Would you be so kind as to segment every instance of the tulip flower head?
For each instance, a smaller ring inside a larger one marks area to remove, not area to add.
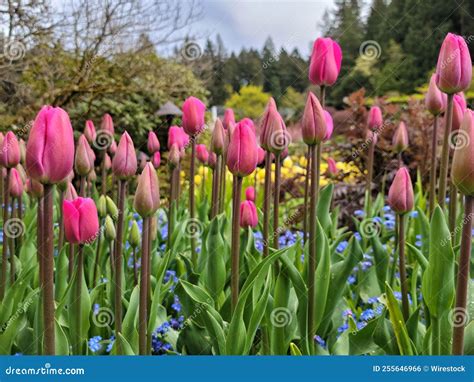
[[[446,94],[440,91],[436,83],[436,74],[433,74],[430,79],[429,86],[428,90],[425,96],[425,105],[428,111],[432,114],[436,116],[443,112],[445,108],[446,102]]]
[[[392,141],[392,145],[396,153],[400,153],[405,150],[408,146],[409,143],[408,132],[405,124],[402,120],[394,133]]]
[[[183,115],[182,120],[184,130],[188,135],[193,136],[197,135],[203,131],[204,125],[204,115],[206,107],[202,101],[195,97],[188,97],[184,102],[182,108]]]
[[[38,114],[30,131],[26,152],[26,166],[28,174],[33,178],[44,184],[54,184],[59,182],[65,178],[72,171],[74,159],[74,138],[71,123],[68,114],[62,109],[58,107],[44,106]]]
[[[226,132],[225,131],[222,123],[220,119],[218,118],[215,123],[214,129],[212,133],[211,142],[211,151],[218,155],[220,155],[223,153],[225,145],[225,141],[226,137],[225,136]]]
[[[211,169],[215,169],[217,161],[217,155],[213,152],[209,152],[209,156],[207,164]]]
[[[255,202],[255,194],[256,196],[255,188],[250,186],[249,188],[248,186],[245,192],[246,200],[248,200],[254,202]]]
[[[389,190],[388,199],[388,203],[392,209],[394,211],[399,214],[404,214],[408,212],[413,209],[414,201],[414,197],[412,184],[409,173],[406,167],[401,167],[397,172],[391,186]]]
[[[105,152],[104,165],[106,170],[110,170],[112,166],[112,162],[110,156],[106,153]]]
[[[318,38],[314,43],[310,60],[309,77],[311,83],[321,86],[332,86],[337,80],[341,67],[342,55],[342,51],[338,43],[329,38]]]
[[[133,142],[131,138],[125,131],[121,138],[112,162],[112,170],[115,176],[116,176],[120,179],[126,179],[130,177],[134,176],[137,170],[137,158]]]
[[[261,165],[264,162],[265,158],[265,151],[262,147],[258,146],[257,151],[257,157],[258,157],[257,161],[257,165]]]
[[[465,113],[467,109],[467,104],[463,93],[458,93],[460,94],[455,94],[453,97],[453,107],[452,122],[451,131],[455,131],[459,129]]]
[[[324,138],[324,141],[328,141],[332,136],[334,128],[333,119],[331,115],[328,111],[324,110],[324,114],[326,123],[326,134]]]
[[[227,130],[231,130],[235,124],[235,117],[233,109],[229,108],[227,108],[224,113],[223,124],[224,129]]]
[[[17,138],[13,132],[9,131],[5,136],[2,143],[0,154],[0,163],[3,167],[10,168],[16,167],[20,162],[21,156],[19,144]]]
[[[242,228],[246,228],[250,227],[253,228],[257,226],[258,222],[258,216],[256,208],[254,201],[246,200],[241,203],[240,208],[240,225]]]
[[[382,111],[381,111],[380,107],[376,106],[372,106],[369,111],[367,122],[367,125],[370,130],[374,131],[379,129],[382,127],[383,123]]]
[[[258,156],[256,137],[254,132],[253,123],[250,119],[245,118],[236,125],[230,139],[227,155],[227,165],[230,172],[234,175],[242,177],[249,175],[255,170],[257,164]]]
[[[101,123],[101,130],[106,131],[112,135],[113,136],[115,132],[114,130],[114,126],[112,118],[110,115],[111,114],[106,113],[103,117]]]
[[[274,99],[270,98],[262,121],[261,138],[260,140],[263,148],[267,151],[271,152],[275,154],[280,154],[289,145],[290,137],[287,131],[286,126],[281,116],[278,112]]]
[[[78,198],[78,195],[74,186],[70,181],[67,186],[64,195],[64,200],[67,200],[72,201]]]
[[[80,176],[86,176],[93,170],[94,166],[95,155],[92,150],[84,133],[79,138],[76,151],[75,160],[75,169],[76,173]]]
[[[446,94],[454,94],[466,90],[470,85],[472,77],[472,63],[468,47],[463,37],[450,33],[448,33],[443,42],[439,53],[436,71],[436,82],[439,89]]]
[[[79,197],[71,201],[69,200],[64,200],[63,205],[63,210],[65,234],[66,239],[69,243],[76,244],[83,244],[90,243],[96,239],[99,231],[99,226],[97,209],[93,199]]]
[[[158,169],[161,163],[161,155],[159,151],[156,151],[153,155],[151,161],[155,169]]]
[[[176,144],[180,150],[184,148],[188,145],[189,141],[189,136],[184,132],[183,128],[176,126],[171,126],[168,133],[168,150],[170,150],[173,144]]]
[[[170,149],[169,152],[168,161],[170,166],[173,168],[177,167],[179,164],[181,156],[180,155],[180,150],[177,144],[173,144]]]
[[[26,192],[33,197],[38,198],[39,198],[43,195],[44,191],[43,185],[39,182],[33,179],[27,179],[26,182]]]
[[[94,124],[92,120],[87,120],[85,126],[84,130],[84,134],[88,141],[90,145],[91,144],[95,141],[97,134],[96,135],[96,130]]]
[[[22,195],[24,187],[23,186],[23,181],[20,174],[19,173],[16,168],[12,168],[11,171],[9,183],[9,191],[10,195],[14,198],[18,198]]]
[[[334,159],[329,157],[327,160],[328,167],[327,168],[327,174],[329,178],[333,178],[336,176],[337,176],[339,170],[337,169],[337,165]]]
[[[150,155],[151,155],[160,150],[160,144],[158,139],[155,133],[151,131],[148,135],[147,148]]]
[[[115,141],[116,140],[112,140],[112,141],[108,147],[108,152],[113,156],[114,156],[117,150],[117,145]]]
[[[157,174],[155,169],[151,163],[148,163],[145,167],[138,179],[138,183],[134,199],[134,207],[140,216],[145,217],[153,215],[158,209],[160,205],[159,184]]]
[[[315,95],[311,92],[309,92],[306,104],[304,111],[302,122],[302,133],[304,142],[308,145],[314,145],[319,143],[324,140],[327,134],[326,118],[323,110],[319,101]]]
[[[196,156],[199,161],[203,164],[206,165],[208,164],[209,154],[209,153],[205,145],[203,144],[199,144],[197,145],[196,146]]]
[[[452,166],[452,176],[453,182],[461,193],[465,195],[474,196],[474,115],[472,110],[468,109],[467,110],[464,115],[463,122],[462,120],[459,136],[456,142],[456,148],[454,152]]]

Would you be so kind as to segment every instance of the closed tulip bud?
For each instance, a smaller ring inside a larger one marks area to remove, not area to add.
[[[195,97],[188,97],[184,102],[182,108],[183,115],[182,120],[184,130],[188,135],[193,136],[201,133],[204,127],[204,115],[206,107],[202,101]]]
[[[105,218],[103,217],[107,216],[107,208],[106,199],[105,195],[101,195],[98,200],[97,205],[98,214],[100,218]]]
[[[327,160],[328,167],[327,168],[327,174],[329,178],[334,178],[338,173],[337,165],[334,159],[329,157]]]
[[[245,193],[246,197],[246,201],[247,200],[254,202],[255,202],[255,188],[250,186],[251,187],[247,187]]]
[[[148,163],[139,177],[134,199],[134,207],[140,216],[145,217],[153,215],[158,209],[160,205],[159,184],[156,171],[151,163]]]
[[[378,106],[372,106],[369,111],[367,122],[367,124],[368,128],[372,130],[376,130],[382,127],[383,123],[382,111],[381,110]]]
[[[214,129],[212,133],[211,142],[211,151],[218,155],[220,155],[223,153],[225,144],[225,131],[222,123],[220,119],[217,119],[215,123]]]
[[[241,203],[240,208],[240,225],[242,228],[246,228],[250,227],[253,228],[257,226],[258,222],[258,216],[256,208],[254,201],[246,200]]]
[[[468,109],[465,113],[461,126],[461,132],[465,139],[458,139],[456,143],[456,148],[454,151],[452,166],[452,176],[453,182],[462,194],[472,196],[474,195],[474,116],[472,110]]]
[[[446,104],[446,94],[441,92],[436,84],[436,74],[433,74],[430,79],[429,86],[428,90],[425,96],[425,105],[428,111],[432,114],[436,116],[443,112]]]
[[[90,182],[95,183],[97,179],[97,175],[94,169],[88,174],[87,179]]]
[[[151,131],[148,135],[147,148],[150,155],[160,150],[160,144],[158,139],[155,133]]]
[[[133,221],[130,231],[129,241],[130,245],[134,248],[136,248],[140,245],[141,239],[140,230],[136,221]]]
[[[64,200],[68,200],[70,201],[74,200],[78,198],[78,195],[72,183],[68,183],[67,187],[64,194]]]
[[[312,83],[316,85],[323,85],[332,86],[336,81],[340,72],[342,57],[342,51],[338,43],[337,43],[330,38],[318,38],[314,43],[310,61],[309,74],[309,78]]]
[[[72,127],[67,113],[62,108],[48,106],[44,106],[38,114],[30,131],[27,145],[26,160],[26,167],[30,176],[44,184],[54,184],[59,182],[65,178],[72,171],[74,159],[74,139]]]
[[[151,161],[155,169],[158,169],[161,163],[161,155],[159,151],[158,151],[154,153],[151,159]]]
[[[179,148],[177,144],[173,144],[170,149],[168,158],[169,164],[173,169],[179,165],[180,159],[181,157]]]
[[[205,165],[207,165],[209,157],[209,154],[207,149],[205,145],[203,144],[199,144],[197,145],[196,146],[196,156],[199,161]]]
[[[464,116],[465,111],[467,110],[467,106],[465,98],[463,93],[458,93],[460,94],[455,94],[453,97],[453,109],[452,122],[451,131],[455,131],[459,129]]]
[[[122,136],[119,143],[116,154],[114,156],[112,163],[112,170],[115,176],[121,179],[126,179],[134,176],[137,170],[137,158],[133,142],[133,141],[126,131]]]
[[[233,109],[229,108],[227,108],[224,113],[223,124],[224,129],[228,130],[232,128],[235,124],[235,117]]]
[[[9,131],[5,136],[3,140],[1,149],[0,154],[0,162],[3,167],[10,168],[16,167],[20,162],[21,157],[19,143],[16,136],[13,132]]]
[[[89,144],[91,144],[95,141],[97,134],[96,135],[96,130],[94,124],[92,120],[87,120],[85,126],[84,131],[84,135],[86,138]]]
[[[105,238],[109,241],[111,241],[115,240],[116,236],[116,232],[115,225],[113,220],[110,216],[106,216],[104,226],[104,230]]]
[[[20,163],[25,164],[26,156],[26,144],[24,140],[22,139],[19,140],[20,158]]]
[[[114,134],[114,126],[112,118],[107,112],[103,117],[101,123],[101,130],[108,132],[112,137]]]
[[[106,152],[105,154],[104,165],[106,170],[110,170],[112,166],[112,162],[109,155]]]
[[[20,164],[19,163],[16,167],[16,169],[18,172],[23,183],[25,183],[27,179],[27,175],[25,170],[23,166]]]
[[[4,138],[4,134],[0,132],[0,150],[3,144]],[[1,156],[0,158],[0,166],[1,164]]]
[[[262,120],[261,137],[261,145],[265,150],[275,154],[281,153],[289,144],[289,135],[287,131],[286,126],[281,116],[278,112],[274,99],[271,97],[268,103]]]
[[[186,145],[187,137],[187,135],[182,128],[181,128],[177,126],[171,126],[168,132],[168,150],[170,150],[172,146],[172,145],[176,144],[180,150],[181,149]]]
[[[449,94],[453,94],[467,89],[470,85],[472,77],[472,63],[468,47],[463,37],[450,33],[448,33],[442,44],[439,55],[436,70],[436,82],[439,89],[445,93]]]
[[[215,169],[215,168],[217,161],[217,156],[214,152],[210,152],[209,155],[208,161],[208,165],[211,169]]]
[[[413,209],[414,201],[414,197],[412,184],[409,173],[406,167],[401,167],[397,172],[391,186],[390,187],[388,197],[388,203],[392,209],[394,211],[399,214],[403,214],[408,212]]]
[[[227,165],[231,173],[241,177],[249,175],[255,170],[258,158],[257,145],[256,139],[253,127],[253,123],[249,118],[245,118],[237,124],[232,134],[228,148],[227,159]]]
[[[368,130],[366,136],[366,143],[369,144],[372,142],[375,144],[373,145],[377,145],[378,139],[378,133],[370,130]]]
[[[261,165],[264,162],[265,158],[265,151],[262,147],[258,146],[257,151],[257,157],[258,157],[257,161],[257,165]]]
[[[63,205],[63,210],[65,234],[66,239],[69,243],[76,244],[83,244],[90,243],[96,239],[99,231],[99,225],[97,211],[93,199],[79,197],[72,201],[64,200]]]
[[[118,209],[116,205],[112,199],[108,196],[106,196],[106,198],[107,214],[109,215],[115,220],[117,219],[118,215]]]
[[[324,114],[326,123],[326,134],[324,138],[324,141],[328,141],[332,136],[334,128],[333,119],[331,115],[328,111],[324,110]]]
[[[44,190],[43,185],[39,182],[33,179],[27,179],[26,184],[26,192],[33,197],[38,198],[42,197],[44,192]]]
[[[76,151],[75,162],[75,172],[80,176],[86,176],[93,170],[94,166],[93,159],[91,155],[92,151],[85,135],[84,134],[79,137]]]
[[[109,149],[108,147],[108,152],[113,156],[114,156],[117,150],[117,145],[114,139],[110,144]]]
[[[137,157],[138,163],[138,167],[140,172],[143,171],[144,168],[148,162],[148,156],[144,153],[140,151],[139,150]]]
[[[315,95],[311,92],[309,92],[306,103],[303,116],[302,123],[302,133],[304,142],[309,145],[314,145],[319,143],[325,139],[327,132],[326,119],[324,112],[319,101]]]
[[[395,131],[393,136],[392,143],[393,148],[396,153],[400,153],[405,150],[408,146],[409,142],[408,133],[405,123],[401,121],[398,127]]]
[[[23,182],[20,175],[16,169],[12,167],[9,182],[9,190],[10,196],[14,198],[18,198],[22,195],[23,191]]]

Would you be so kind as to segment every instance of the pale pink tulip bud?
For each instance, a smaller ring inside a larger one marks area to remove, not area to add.
[[[452,122],[451,131],[455,131],[459,129],[464,116],[464,114],[467,109],[467,104],[463,93],[458,93],[460,94],[455,94],[453,97],[453,109]]]
[[[278,112],[274,99],[270,98],[265,111],[262,121],[261,135],[260,139],[262,147],[266,150],[275,154],[280,154],[289,145],[290,137],[287,131],[286,126],[281,116]]]
[[[43,185],[39,182],[33,179],[28,178],[26,181],[26,192],[33,197],[38,198],[39,198],[43,195],[44,191]]]
[[[169,151],[168,162],[169,160],[169,165],[173,168],[177,167],[179,164],[181,156],[180,154],[180,150],[177,144],[173,144],[170,149]]]
[[[88,141],[90,145],[91,144],[95,141],[97,134],[96,135],[96,130],[94,124],[92,120],[87,120],[85,126],[84,130],[84,134]]]
[[[428,111],[432,114],[436,116],[443,112],[446,104],[446,94],[440,91],[436,83],[436,74],[433,74],[430,79],[429,86],[428,90],[425,96],[425,105]]]
[[[472,196],[474,195],[474,115],[472,110],[467,109],[464,116],[460,129],[463,139],[458,139],[456,143],[456,148],[454,151],[452,166],[452,176],[453,182],[462,194]]]
[[[110,146],[108,148],[108,152],[113,156],[114,156],[117,150],[117,145],[114,139],[110,144]]]
[[[225,142],[226,137],[225,136],[226,132],[225,131],[222,123],[220,119],[217,119],[215,123],[214,129],[212,133],[211,142],[211,151],[218,155],[222,154],[224,150]]]
[[[112,170],[115,176],[121,179],[126,179],[130,177],[134,176],[137,170],[137,158],[133,142],[131,138],[125,131],[121,138],[115,155],[112,162]]]
[[[197,145],[196,146],[196,156],[197,158],[202,164],[207,165],[209,157],[209,154],[207,149],[205,145],[203,144],[199,144]]]
[[[0,163],[3,167],[10,168],[16,167],[20,162],[21,156],[19,144],[17,138],[13,132],[9,131],[5,136],[2,143],[0,154]]]
[[[11,197],[14,198],[18,198],[22,195],[23,191],[23,182],[19,173],[14,167],[10,171],[9,188],[9,192]]]
[[[393,148],[396,153],[400,153],[405,150],[408,146],[409,142],[408,133],[405,123],[401,121],[398,127],[395,131],[392,140],[392,144]]]
[[[72,182],[69,182],[66,187],[66,190],[64,196],[64,200],[67,200],[72,201],[78,198],[78,195]]]
[[[195,97],[189,97],[184,101],[182,108],[183,115],[182,120],[184,130],[188,135],[193,136],[201,133],[204,127],[204,115],[206,108],[202,101]]]
[[[112,118],[107,112],[103,117],[101,123],[101,130],[103,130],[107,132],[112,136],[114,135],[114,126]]]
[[[105,154],[104,165],[106,170],[110,170],[112,166],[112,162],[110,157],[106,152]]]
[[[324,110],[324,114],[326,123],[326,134],[324,138],[324,141],[328,141],[332,136],[334,128],[333,119],[331,115],[328,111]]]
[[[390,187],[388,197],[388,203],[394,212],[399,214],[403,214],[408,212],[413,209],[414,201],[414,197],[412,184],[409,173],[406,167],[401,167],[397,172],[391,186]]]
[[[307,99],[306,105],[304,111],[302,122],[302,133],[304,142],[309,145],[314,145],[319,143],[325,139],[327,132],[326,119],[324,112],[319,101],[315,95],[311,92],[309,92]]]
[[[147,148],[150,155],[160,150],[160,144],[158,139],[155,133],[151,131],[148,135]]]
[[[337,176],[339,170],[337,169],[337,165],[334,159],[329,157],[327,160],[328,167],[327,168],[327,174],[329,178],[333,178],[336,176]]]
[[[24,140],[22,139],[19,140],[20,156],[20,163],[25,164],[26,158],[26,144]],[[0,146],[1,148],[1,144]]]
[[[84,134],[79,137],[76,151],[75,162],[75,172],[80,176],[86,176],[93,170],[94,166],[94,162],[95,156],[92,151],[85,135]],[[94,155],[94,157],[91,156]]]
[[[336,81],[340,72],[342,57],[342,51],[338,43],[337,43],[330,38],[318,38],[314,43],[310,61],[309,74],[309,78],[312,83],[316,85],[320,85],[332,86]]]
[[[229,108],[227,108],[224,113],[223,124],[224,129],[228,130],[232,128],[235,124],[235,117],[233,109]]]
[[[134,208],[140,216],[145,217],[153,215],[158,209],[160,205],[159,184],[157,174],[155,169],[151,163],[148,163],[145,167],[138,179],[138,183],[134,199]]]

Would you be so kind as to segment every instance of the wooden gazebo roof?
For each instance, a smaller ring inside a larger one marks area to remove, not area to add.
[[[167,101],[166,103],[162,105],[156,113],[157,116],[170,116],[168,115],[180,116],[182,115],[182,111],[175,105],[170,101]]]

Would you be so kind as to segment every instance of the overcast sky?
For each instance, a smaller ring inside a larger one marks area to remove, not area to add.
[[[224,44],[228,51],[239,51],[241,47],[253,47],[261,49],[267,37],[271,36],[277,48],[284,47],[290,49],[297,47],[303,55],[309,55],[312,41],[321,34],[320,25],[325,10],[333,8],[334,0],[202,0],[203,18],[192,26],[192,30],[201,35],[215,36],[218,32],[222,37]]]

